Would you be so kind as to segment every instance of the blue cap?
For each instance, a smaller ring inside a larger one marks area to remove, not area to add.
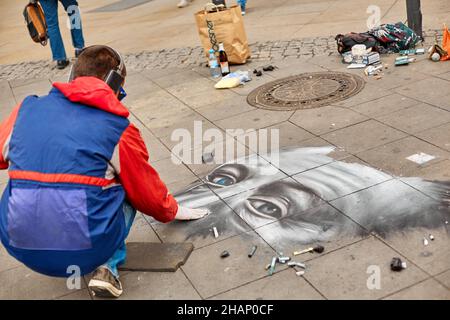
[[[214,49],[210,49],[209,52],[210,53],[214,53]]]

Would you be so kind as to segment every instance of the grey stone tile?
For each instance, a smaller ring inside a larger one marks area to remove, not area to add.
[[[220,120],[214,122],[216,125],[225,130],[228,129],[258,129],[271,126],[282,122],[288,120],[293,113],[293,111],[288,111],[286,112],[258,109],[230,117]]]
[[[369,235],[366,231],[330,205],[323,202],[317,206],[313,207],[302,212],[295,212],[289,216],[256,229],[255,230],[268,244],[278,252],[282,252],[284,255],[292,257],[293,261],[306,262],[318,257],[322,254],[316,253],[308,253],[296,256],[292,256],[295,251],[299,251],[318,244],[324,245],[325,250],[323,254],[327,254],[340,248],[361,240]]]
[[[238,87],[232,89],[230,90],[237,94],[245,97],[251,92],[257,88],[263,85],[275,80],[275,78],[269,73],[264,73],[262,77],[257,77],[253,74],[252,73],[253,70],[248,70],[251,76],[252,76],[252,80]]]
[[[363,90],[358,94],[340,102],[332,103],[332,105],[336,106],[347,107],[351,107],[359,104],[377,99],[387,95],[391,94],[391,91],[379,87],[372,84],[366,84]]]
[[[329,201],[369,187],[391,179],[391,176],[375,169],[358,163],[347,163],[337,161],[309,170],[308,170],[293,176],[298,182],[311,188],[323,199]]]
[[[450,151],[450,123],[448,123],[441,126],[430,129],[417,133],[416,136],[437,146],[448,151]]]
[[[0,272],[0,283],[2,283],[2,288],[0,291],[0,299],[25,299],[23,300],[32,299],[53,299],[72,292],[72,290],[68,289],[66,283],[66,279],[62,278],[55,278],[42,275],[35,272],[23,266],[20,266],[15,268]],[[85,283],[81,279],[81,288],[86,288]]]
[[[443,96],[449,92],[450,92],[450,82],[439,78],[432,77],[426,79],[415,82],[395,89],[396,92],[405,96],[419,100],[423,97],[429,96],[433,96],[438,97]]]
[[[238,96],[233,98],[225,100],[215,103],[207,105],[201,107],[196,109],[196,111],[209,120],[214,121],[219,120],[246,112],[256,109],[247,103],[246,98],[242,96]]]
[[[50,81],[47,79],[41,79],[38,81],[34,82],[20,86],[14,87],[13,89],[13,93],[16,100],[19,103],[26,97],[30,95],[34,95],[43,96],[48,94],[52,87]]]
[[[150,225],[143,216],[143,214],[138,213],[136,216],[129,234],[126,240],[128,242],[154,242],[159,243],[161,242],[155,232]]]
[[[192,178],[192,177],[184,180],[180,180],[175,182],[169,183],[168,182],[167,187],[169,191],[171,194],[175,194],[180,191],[184,190],[186,187],[187,186],[195,183],[199,181],[197,178]]]
[[[163,242],[192,242],[195,248],[203,247],[223,240],[234,236],[250,229],[235,213],[232,209],[231,209],[221,200],[216,196],[211,193],[208,204],[200,206],[209,209],[211,213],[207,216],[201,219],[193,221],[175,221],[165,224],[154,221],[152,221],[152,225]],[[194,203],[193,204],[188,200],[184,203],[182,199],[179,205],[189,207],[200,207]],[[218,230],[219,237],[215,238],[213,231],[214,226]]]
[[[323,135],[322,138],[343,149],[347,152],[354,154],[388,143],[392,141],[400,139],[406,136],[405,134],[373,120],[369,120],[358,124]]]
[[[177,164],[173,163],[172,159],[164,159],[154,162],[150,163],[153,167],[158,173],[163,181],[167,184],[173,183],[179,181],[190,179],[195,180],[196,178],[195,176],[188,168],[181,164]]]
[[[422,176],[421,172],[428,167],[444,160],[449,159],[450,153],[447,152],[421,140],[411,136],[388,144],[386,144],[370,150],[359,153],[357,156],[372,166],[383,170],[397,176]],[[424,153],[436,157],[432,160],[423,164],[418,164],[406,158],[419,153]]]
[[[418,101],[402,96],[398,94],[390,94],[392,95],[385,96],[378,99],[363,103],[352,106],[351,109],[355,111],[363,114],[369,117],[380,116],[388,114],[411,106],[419,103]]]
[[[398,87],[407,85],[424,79],[428,77],[427,75],[411,70],[406,70],[409,72],[399,72],[399,68],[394,67],[393,63],[390,65],[393,66],[383,70],[383,77],[378,80],[374,77],[367,77],[365,78],[367,82],[376,86],[389,90],[391,90]]]
[[[425,73],[423,74],[437,76],[444,73],[448,72],[450,69],[450,65],[449,67],[447,63],[435,63],[427,59],[427,55],[419,57],[417,57],[417,61],[410,65],[409,66],[411,70],[411,71]]]
[[[149,299],[154,300],[198,300],[200,297],[181,270],[177,270],[175,273],[141,272],[130,272],[120,277],[124,289],[123,293],[119,300],[145,300]]]
[[[159,77],[155,77],[156,73],[152,76],[156,78],[152,80],[159,86],[166,89],[177,86],[181,86],[185,84],[190,82],[197,81],[203,84],[210,84],[205,77],[194,71],[190,70],[186,70],[178,72],[175,73],[167,72],[166,75]],[[150,70],[145,73],[146,77],[149,73],[152,77]]]
[[[320,257],[309,262],[308,267],[304,277],[328,299],[378,299],[383,297],[400,289],[411,285],[426,278],[426,274],[406,260],[407,264],[409,265],[408,269],[402,272],[394,272],[390,270],[390,263],[391,257],[398,256],[398,254],[380,241],[370,236],[369,238]],[[380,273],[380,289],[370,289],[367,285],[370,281],[370,277],[374,275],[370,268],[372,266],[379,267]]]
[[[198,146],[202,141],[203,136],[202,133],[209,129],[217,129],[218,127],[209,121],[205,119],[199,115],[194,113],[190,113],[190,114],[182,118],[181,120],[175,116],[171,118],[167,118],[167,120],[154,126],[147,124],[152,132],[155,136],[161,138],[165,137],[163,141],[167,147],[171,148],[173,145],[177,144],[177,140],[172,141],[171,137],[176,129],[179,133],[175,135],[184,137],[183,132],[184,134],[186,129],[190,134],[192,147]],[[194,135],[194,128],[197,127],[202,129],[198,131],[199,135]],[[180,138],[177,139],[181,140]]]
[[[376,117],[376,119],[386,124],[395,128],[411,134],[419,132],[450,122],[450,112],[422,103],[382,116]]]
[[[442,203],[431,198],[413,188],[399,180],[393,179],[358,192],[351,194],[330,202],[330,204],[342,212],[367,230],[376,233],[383,237],[391,237],[414,228],[433,228],[438,225],[442,225],[443,221],[448,213]]]
[[[268,137],[271,138],[271,134],[270,131],[276,129],[279,131],[279,142],[278,144],[279,148],[284,147],[293,147],[298,146],[299,143],[306,140],[314,138],[315,136],[309,132],[289,122],[283,122],[283,123],[272,126],[266,128],[268,131]],[[272,150],[272,139],[268,139],[268,143],[267,150],[270,151]]]
[[[450,269],[450,237],[449,235],[450,227],[444,224],[444,221],[440,221],[439,226],[435,228],[417,228],[407,232],[399,233],[395,233],[386,238],[386,242],[392,247],[418,266],[431,275],[436,275],[449,269]],[[424,245],[423,240],[425,237],[428,241],[428,245]],[[430,240],[429,234],[434,235],[434,241]],[[432,214],[434,213],[423,210],[424,214]]]
[[[310,284],[306,282],[304,278],[296,276],[294,269],[278,272],[272,276],[268,276],[224,293],[213,297],[213,299],[226,300],[262,300],[266,299],[271,300],[322,300],[323,298]]]
[[[92,299],[89,293],[89,289],[81,289],[83,290],[78,290],[72,293],[56,298],[58,300],[92,300]]]
[[[450,290],[447,289],[434,279],[428,279],[428,280],[421,282],[410,287],[402,290],[385,298],[385,299],[390,300],[450,300]]]
[[[446,271],[441,274],[436,276],[435,278],[442,284],[448,288],[446,289],[450,289],[450,270]]]
[[[234,237],[194,251],[188,261],[182,268],[185,272],[187,276],[203,298],[207,298],[248,283],[261,278],[268,274],[265,267],[271,260],[275,253],[262,239],[253,232],[249,232]],[[258,250],[252,258],[248,258],[248,253],[252,246],[257,244]],[[230,253],[229,257],[223,259],[219,256],[225,249]],[[276,271],[286,270],[286,266],[282,266],[278,265]]]
[[[343,128],[367,120],[367,117],[351,110],[345,108],[329,106],[319,108],[302,110],[296,111],[289,121],[317,135],[323,134]]]

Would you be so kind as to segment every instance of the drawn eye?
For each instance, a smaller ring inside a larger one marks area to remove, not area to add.
[[[252,213],[256,215],[264,218],[275,219],[279,219],[287,215],[289,207],[289,201],[282,197],[256,196],[252,196],[247,199],[245,204],[248,210]]]
[[[226,164],[216,169],[206,176],[206,180],[209,185],[212,186],[221,188],[233,185],[241,181],[242,181],[248,177],[249,171],[245,166],[238,164]]]

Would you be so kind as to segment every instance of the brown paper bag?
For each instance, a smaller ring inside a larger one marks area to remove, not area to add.
[[[201,42],[205,52],[205,56],[209,57],[209,51],[213,46],[210,39],[210,33],[213,33],[212,37],[216,37],[217,45],[223,43],[230,64],[244,64],[251,55],[245,30],[240,7],[236,5],[221,11],[213,12],[200,11],[196,13],[195,16],[197,26]],[[209,31],[207,21],[209,21],[213,28],[213,31]],[[218,47],[213,49],[217,51]]]

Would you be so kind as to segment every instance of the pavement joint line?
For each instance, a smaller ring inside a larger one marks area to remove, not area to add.
[[[415,283],[409,285],[386,295],[385,295],[378,299],[381,300],[382,300],[389,297],[401,292],[402,292],[412,287],[427,281],[434,278],[431,275],[430,277],[426,277],[426,278]]]
[[[449,271],[450,271],[450,269],[448,269],[446,270],[441,272],[437,274],[432,276],[432,278],[438,282],[450,291],[450,286],[446,284],[443,282],[441,281],[443,280],[438,279],[438,277]]]
[[[183,274],[189,283],[199,296],[201,300],[205,300],[205,299],[200,292],[193,283],[184,270],[183,267],[187,262],[186,260],[185,264],[181,265],[179,268],[179,269]]]

